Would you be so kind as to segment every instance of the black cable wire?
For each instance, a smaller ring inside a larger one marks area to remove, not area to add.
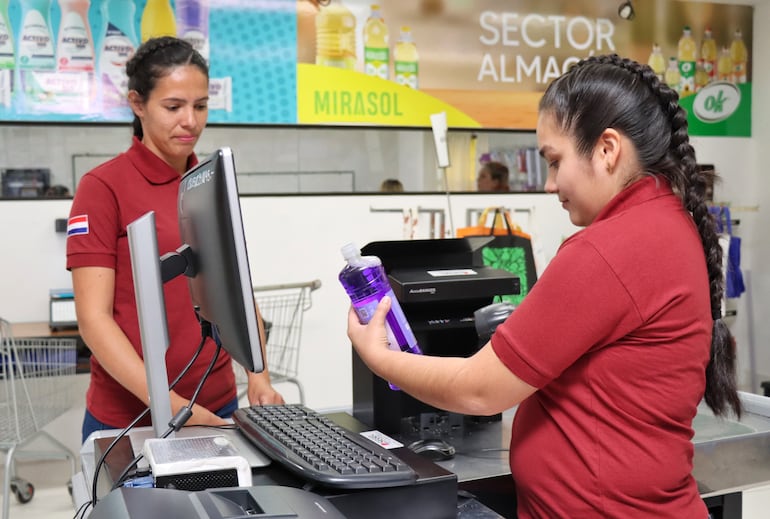
[[[180,430],[192,414],[192,408],[204,384],[214,367],[221,351],[221,346],[217,345],[211,361],[208,366],[206,371],[199,382],[188,404],[182,407],[172,419],[169,423],[169,427],[161,436],[161,438],[167,438],[171,433]],[[130,472],[138,463],[143,457],[143,453],[139,453],[129,465],[127,465],[113,485],[111,491],[121,486]]]
[[[87,508],[91,505],[91,501],[88,501],[84,503],[76,510],[74,516],[73,514],[73,519],[82,519],[85,515]]]
[[[140,421],[150,412],[150,408],[146,408],[127,426],[116,436],[101,456],[95,468],[92,484],[91,503],[95,506],[98,500],[97,491],[98,476],[102,466],[103,466],[108,455],[123,437]],[[179,374],[169,386],[169,390],[172,390],[193,365],[202,351],[210,330],[210,326],[205,329],[202,321],[202,335],[201,340],[192,358]]]

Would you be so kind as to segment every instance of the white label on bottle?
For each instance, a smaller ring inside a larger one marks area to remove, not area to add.
[[[19,58],[18,60],[20,68],[51,69],[55,67],[55,60],[53,43],[50,30],[43,16],[39,11],[32,9],[27,12],[22,25],[21,35],[19,39]]]
[[[12,90],[11,88],[13,69],[0,69],[0,106],[7,108],[11,108]]]
[[[69,11],[63,18],[59,36],[57,52],[57,68],[61,71],[94,71],[94,56],[93,45],[86,26],[80,14],[74,11]]]
[[[225,77],[223,78],[211,78],[209,82],[209,91],[208,110],[224,110],[228,112],[232,111],[232,77]]]
[[[14,65],[14,60],[13,43],[11,37],[9,28],[6,23],[4,18],[0,14],[0,69],[7,68],[12,68]]]
[[[201,55],[208,63],[209,60],[209,39],[201,30],[191,29],[183,33],[180,38],[190,43]]]
[[[99,67],[102,79],[104,103],[107,106],[125,106],[128,87],[128,81],[125,71],[126,62],[134,55],[135,48],[130,39],[119,29],[110,23],[106,32],[99,62]]]

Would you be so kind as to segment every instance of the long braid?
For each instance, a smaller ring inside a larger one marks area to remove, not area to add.
[[[613,54],[589,57],[576,64],[571,71],[554,82],[566,81],[564,88],[549,89],[541,101],[541,108],[550,110],[565,129],[569,129],[576,135],[578,150],[588,154],[602,131],[610,126],[624,131],[636,146],[640,164],[646,173],[667,178],[676,194],[681,198],[684,207],[692,216],[702,242],[709,278],[710,304],[713,323],[710,359],[706,371],[705,401],[716,415],[725,415],[730,408],[738,417],[741,413],[741,404],[735,381],[735,354],[731,333],[721,317],[721,304],[724,291],[723,259],[713,216],[709,211],[706,196],[707,187],[716,181],[715,171],[702,171],[698,168],[694,150],[689,140],[686,112],[679,105],[677,93],[660,80],[650,67]],[[578,98],[580,91],[575,85],[598,72],[597,66],[602,69],[603,75],[617,90],[602,93],[616,97],[617,109],[611,114],[603,104],[606,97],[596,94],[590,102]],[[649,115],[644,120],[628,115],[641,112]],[[584,113],[592,114],[590,118],[582,119]],[[572,108],[573,103],[581,105],[578,109]]]
[[[735,375],[735,349],[732,334],[720,315],[724,292],[723,253],[715,227],[714,217],[709,210],[706,197],[707,186],[716,182],[716,173],[712,170],[700,170],[697,165],[693,148],[689,143],[686,114],[679,106],[672,119],[672,151],[679,156],[684,171],[689,180],[684,195],[685,208],[690,211],[697,226],[703,245],[706,258],[710,284],[711,308],[713,323],[710,360],[706,372],[706,380],[705,401],[716,415],[724,415],[730,408],[738,418],[743,410],[737,390]]]

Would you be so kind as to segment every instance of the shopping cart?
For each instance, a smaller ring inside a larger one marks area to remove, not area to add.
[[[265,323],[267,339],[265,347],[268,367],[272,383],[287,382],[294,384],[298,388],[300,403],[305,403],[303,386],[297,378],[303,319],[304,313],[312,307],[311,293],[321,287],[321,281],[316,279],[312,281],[272,285],[254,286],[253,291],[257,305]],[[239,390],[239,398],[246,394],[246,378],[243,369],[236,367],[236,380]]]
[[[71,475],[75,474],[75,460],[74,453],[42,428],[71,407],[74,397],[73,385],[76,367],[76,340],[47,338],[33,339],[14,339],[9,322],[0,318],[0,449],[6,451],[3,491],[3,519],[9,519],[10,492],[14,493],[20,503],[30,502],[34,494],[34,487],[31,483],[15,475],[15,457],[23,454],[24,458],[45,459],[66,459],[70,461]],[[42,435],[54,446],[54,451],[32,451],[19,449],[32,440]]]

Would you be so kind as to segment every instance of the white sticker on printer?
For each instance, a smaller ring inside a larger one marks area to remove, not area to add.
[[[464,276],[471,276],[476,275],[479,273],[472,269],[464,268],[466,269],[458,269],[436,270],[431,270],[427,271],[428,274],[434,277]]]

